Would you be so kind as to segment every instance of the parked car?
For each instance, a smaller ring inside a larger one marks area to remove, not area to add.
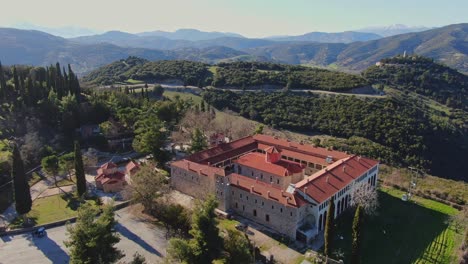
[[[33,236],[42,237],[46,235],[46,231],[44,227],[40,227],[40,228],[35,229],[32,234]]]
[[[240,231],[244,232],[247,231],[248,227],[248,225],[243,223],[240,223],[236,225],[235,228]]]

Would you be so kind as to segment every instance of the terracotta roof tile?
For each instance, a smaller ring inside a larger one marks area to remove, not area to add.
[[[303,180],[295,184],[296,188],[304,192],[314,200],[320,203],[326,200],[345,187],[354,180],[362,175],[371,168],[379,164],[378,161],[357,156],[347,157],[334,163],[328,167],[319,171]]]
[[[255,195],[263,197],[263,198],[275,201],[286,206],[295,207],[300,207],[308,203],[297,194],[292,194],[282,190],[278,187],[244,176],[237,174],[233,173],[228,175],[229,181],[231,186],[238,188],[251,193]]]
[[[125,174],[119,171],[116,172],[112,174],[99,174],[95,179],[96,181],[102,183],[100,184],[105,184],[110,181],[112,180],[119,181],[124,181],[125,179]]]
[[[249,153],[242,156],[233,163],[236,163],[253,168],[269,173],[279,176],[289,176],[293,174],[302,172],[303,168],[299,163],[294,162],[285,160],[281,160],[275,163],[271,163],[266,161],[265,155],[257,152],[252,152],[254,153]]]
[[[318,147],[314,147],[311,145],[306,144],[302,144],[286,140],[273,137],[267,135],[257,134],[252,137],[260,144],[271,146],[276,146],[281,152],[284,149],[315,156],[320,157],[324,159],[328,156],[332,156],[334,161],[335,160],[344,158],[350,155],[343,152],[333,150],[329,150],[324,148]]]
[[[255,141],[250,136],[243,138],[227,143],[222,143],[215,147],[199,152],[193,154],[185,158],[193,162],[203,163],[208,164],[206,163],[214,164],[249,151],[256,149],[257,145]]]
[[[225,176],[225,171],[224,169],[211,166],[203,164],[201,164],[187,160],[181,160],[171,163],[171,166],[173,166],[184,169],[184,170],[191,171],[198,173],[201,175],[210,176],[214,176],[216,173],[216,175]]]

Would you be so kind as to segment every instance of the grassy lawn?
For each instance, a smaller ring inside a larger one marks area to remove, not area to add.
[[[432,200],[416,197],[410,202],[403,202],[400,198],[403,192],[392,189],[382,188],[379,192],[380,207],[377,216],[365,218],[364,222],[362,248],[362,263],[453,263],[455,259],[454,253],[461,240],[461,234],[456,233],[453,228],[446,223],[447,216],[458,213],[456,209],[441,203]],[[338,249],[344,253],[345,263],[349,261],[349,257],[351,242],[351,229],[353,212],[349,211],[337,220],[337,236],[335,242]],[[339,239],[341,235],[344,239]]]
[[[139,80],[129,79],[125,81],[127,82],[125,83],[132,84],[143,84],[144,82]]]
[[[190,93],[178,92],[168,91],[164,91],[164,96],[174,100],[175,96],[179,96],[180,98],[185,100],[190,99],[194,102],[195,105],[199,105],[201,103],[202,99],[201,97]]]
[[[79,203],[76,198],[65,198],[60,195],[54,195],[49,197],[39,198],[33,201],[32,210],[28,213],[28,217],[34,222],[34,225],[40,225],[48,223],[62,220],[76,216]],[[20,228],[22,225],[22,219],[18,218],[9,226],[12,228]],[[86,201],[95,205],[94,199]]]
[[[235,227],[239,222],[235,220],[223,219],[221,220],[219,220],[219,224],[218,225],[221,230],[238,230]]]

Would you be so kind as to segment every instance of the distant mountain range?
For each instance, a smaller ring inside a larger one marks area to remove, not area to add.
[[[137,33],[136,35],[144,37],[148,37],[148,36],[152,37],[156,36],[157,37],[164,37],[169,39],[178,40],[187,40],[191,41],[206,40],[219,38],[224,37],[238,37],[242,38],[245,37],[237,33],[221,32],[206,32],[195,29],[179,29],[174,32],[160,31],[160,30],[148,32]]]
[[[331,43],[349,43],[359,41],[365,41],[378,39],[383,37],[379,35],[372,33],[360,32],[346,31],[344,32],[335,33],[317,32],[312,32],[301,35],[295,36],[288,36],[270,37],[266,38],[270,40],[281,41],[306,41],[310,42]]]
[[[386,26],[366,27],[355,31],[360,32],[373,33],[381,36],[384,37],[392,36],[402,34],[415,32],[419,32],[431,29],[433,29],[433,28],[418,26],[420,27],[414,27],[408,26],[401,24],[393,24],[395,25]]]
[[[149,32],[138,34],[133,34],[117,31],[111,31],[103,34],[66,39],[38,31],[0,28],[0,59],[4,65],[11,64],[23,64],[44,65],[57,62],[73,64],[75,71],[82,74],[108,63],[131,56],[136,56],[151,60],[164,60],[181,59],[215,63],[222,61],[253,60],[277,62],[295,64],[301,64],[353,71],[360,71],[384,58],[407,52],[409,54],[415,53],[433,58],[464,73],[468,73],[468,24],[456,24],[420,32],[403,34],[379,39],[376,34],[350,32],[334,33],[310,33],[300,36],[259,39],[231,36],[227,33],[180,30],[172,33],[164,32]],[[174,39],[176,33],[180,36],[200,40]],[[222,33],[222,37],[210,39],[199,39],[211,37]]]
[[[30,23],[25,22],[23,23],[17,23],[12,26],[13,28],[29,30],[36,30],[41,31],[57,36],[68,38],[98,34],[102,33],[102,31],[95,30],[87,28],[81,27],[71,26],[55,27],[51,27],[41,26]]]

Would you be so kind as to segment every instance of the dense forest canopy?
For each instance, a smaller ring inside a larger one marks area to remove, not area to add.
[[[192,85],[202,87],[211,85],[220,88],[226,87],[239,89],[244,88],[254,89],[264,86],[276,86],[276,88],[299,89],[309,89],[335,91],[346,91],[351,89],[368,85],[367,81],[358,75],[354,75],[322,69],[298,66],[259,62],[243,62],[221,63],[214,66],[198,62],[182,61],[160,61],[150,62],[133,57],[118,61],[94,71],[82,79],[89,83],[105,85],[123,82],[129,79],[140,80],[146,82],[158,82],[177,79],[185,85]]]
[[[106,148],[105,133],[130,134],[135,136],[133,143],[135,149],[142,153],[152,153],[160,159],[166,158],[158,151],[167,138],[167,132],[160,131],[170,131],[190,105],[188,101],[177,99],[172,101],[155,99],[162,96],[156,92],[143,89],[137,93],[133,91],[119,89],[99,91],[91,89],[81,89],[79,82],[70,66],[65,69],[58,64],[46,67],[16,66],[0,67],[0,185],[10,181],[9,167],[10,147],[11,142],[18,144],[27,169],[38,165],[42,158],[51,154],[71,150],[73,141],[79,137],[77,129],[84,125],[100,125],[103,133],[84,142],[83,147],[93,146],[102,149]]]
[[[466,128],[458,127],[451,123],[438,121],[430,116],[425,110],[414,106],[414,102],[404,98],[392,98],[380,99],[360,98],[353,96],[320,96],[309,94],[303,94],[279,92],[275,93],[253,92],[236,93],[228,91],[208,90],[202,96],[207,102],[220,109],[226,108],[238,112],[245,117],[259,121],[275,127],[307,132],[316,131],[338,137],[361,137],[371,141],[366,148],[360,149],[360,154],[367,155],[395,165],[412,166],[417,166],[446,177],[461,178],[466,168],[465,160],[468,155],[468,149],[466,145]],[[356,144],[362,144],[362,140],[355,139]]]
[[[376,83],[390,86],[403,91],[415,92],[428,97],[438,102],[454,108],[468,109],[468,76],[446,66],[436,63],[431,59],[414,55],[412,56],[398,56],[381,60],[380,65],[369,67],[362,75],[372,83]]]

